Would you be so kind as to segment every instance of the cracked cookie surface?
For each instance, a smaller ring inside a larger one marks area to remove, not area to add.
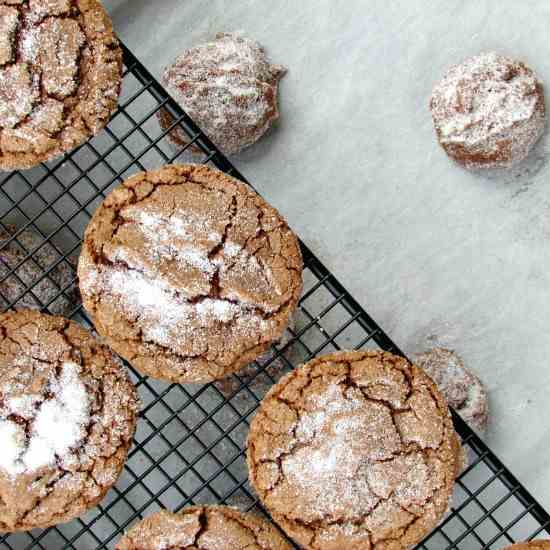
[[[114,35],[110,19],[99,0],[0,0],[0,169],[7,170],[28,168],[75,148],[104,127],[116,107],[121,86],[122,52]]]
[[[0,488],[0,531],[11,532],[49,526],[71,520],[97,504],[116,481],[125,461],[135,431],[137,408],[136,393],[123,368],[110,351],[96,342],[88,332],[72,321],[27,310],[0,315]]]
[[[173,165],[132,177],[111,193],[95,213],[86,231],[78,268],[80,287],[83,302],[98,331],[115,351],[143,372],[153,377],[178,382],[205,382],[221,378],[247,365],[280,338],[299,299],[302,285],[302,261],[297,239],[280,215],[246,185],[216,170],[197,165]]]
[[[493,52],[488,52],[469,58],[461,64],[451,68],[434,88],[430,102],[430,108],[437,136],[441,146],[452,159],[467,168],[474,169],[508,168],[523,160],[543,133],[545,122],[544,94],[542,84],[533,71],[522,63]]]
[[[259,140],[269,129],[279,116],[278,105],[278,82],[287,70],[283,66],[270,64],[262,47],[256,42],[234,33],[218,33],[214,41],[199,45],[188,50],[178,57],[174,63],[165,69],[162,81],[168,92],[224,154],[235,154]],[[180,127],[176,127],[167,135],[178,148],[189,143],[189,137]],[[159,113],[160,124],[166,131],[173,124],[173,117],[163,108]],[[191,151],[199,152],[198,148],[191,146]]]
[[[162,550],[167,549],[180,550],[288,550],[292,548],[274,526],[263,519],[250,513],[244,513],[227,506],[197,506],[186,508],[178,514],[162,511],[151,515],[130,529],[122,538],[116,547],[117,550]]]
[[[353,548],[368,550],[401,550],[419,542],[438,522],[448,507],[459,462],[459,446],[446,403],[427,374],[404,359],[385,352],[338,352],[317,358],[284,377],[267,394],[251,424],[248,440],[247,458],[250,481],[273,518],[296,542],[307,549],[330,549]]]
[[[538,540],[529,542],[522,543],[518,543],[505,548],[505,550],[550,550],[550,540],[546,541],[547,540]]]

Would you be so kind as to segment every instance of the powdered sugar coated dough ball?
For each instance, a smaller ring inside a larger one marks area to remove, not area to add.
[[[532,70],[522,63],[496,53],[491,52],[472,57],[459,65],[452,67],[435,87],[431,96],[430,107],[436,132],[441,145],[449,156],[464,167],[472,169],[489,168],[508,168],[525,159],[543,132],[545,121],[544,97],[542,84]]]
[[[283,66],[270,64],[262,47],[256,42],[236,34],[218,33],[214,41],[199,45],[186,51],[164,71],[163,83],[170,94],[224,154],[234,154],[258,141],[272,125],[279,116],[277,104],[278,80],[287,72]],[[189,138],[181,128],[176,128],[168,135],[178,148],[188,143]],[[160,112],[160,123],[166,131],[174,121],[167,110]]]

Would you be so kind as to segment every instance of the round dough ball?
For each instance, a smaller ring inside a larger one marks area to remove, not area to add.
[[[462,64],[452,67],[435,87],[431,96],[430,107],[438,140],[448,155],[458,163],[469,169],[479,169],[508,168],[525,159],[543,132],[545,121],[545,110],[543,88],[535,73],[522,62],[491,52],[469,58]]]
[[[270,64],[262,47],[256,42],[236,34],[218,33],[214,41],[196,46],[184,52],[173,64],[166,68],[162,81],[169,93],[223,153],[228,155],[237,153],[258,141],[267,131],[279,116],[278,105],[278,81],[287,72],[283,66]],[[188,143],[189,138],[181,128],[177,127],[168,134],[174,145],[180,148]],[[162,127],[166,130],[172,125],[173,119],[167,110],[161,110],[159,116]],[[197,153],[199,148],[191,148]]]

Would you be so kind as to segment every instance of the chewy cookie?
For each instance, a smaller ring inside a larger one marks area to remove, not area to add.
[[[178,514],[162,511],[153,514],[137,524],[126,533],[116,546],[116,550],[162,550],[170,548],[213,550],[243,549],[250,550],[290,550],[291,547],[273,525],[251,513],[243,513],[233,508],[225,506],[198,506],[186,508]]]
[[[98,344],[88,332],[75,323],[60,317],[52,317],[28,310],[0,315],[0,530],[10,532],[42,528],[73,519],[98,503],[116,481],[125,461],[135,431],[137,408],[136,393],[123,368],[108,349]]]
[[[435,87],[431,96],[430,107],[436,132],[441,145],[449,156],[464,167],[473,169],[488,168],[506,168],[518,163],[526,157],[543,132],[545,121],[544,97],[542,84],[532,70],[522,63],[490,51],[473,57],[459,65],[452,67]]]
[[[44,243],[42,236],[28,228],[17,236],[16,240],[7,241],[16,231],[15,226],[7,226],[7,231],[0,227],[0,279],[4,279],[0,284],[0,309],[4,310],[15,300],[14,309],[39,309],[44,305],[48,304],[48,309],[52,314],[66,315],[70,314],[77,304],[73,282],[76,276],[76,270],[65,261],[58,263],[49,273],[47,277],[42,278],[44,272],[49,270],[51,266],[59,261],[60,255],[50,243]],[[30,258],[25,260],[29,252],[39,248]],[[60,295],[62,289],[66,289],[64,293]],[[29,292],[23,294],[28,287]],[[21,266],[16,268],[22,262]]]
[[[197,46],[186,51],[171,65],[165,69],[162,81],[168,92],[224,154],[234,154],[258,141],[267,131],[278,117],[278,81],[287,72],[283,66],[270,64],[262,47],[256,42],[236,34],[218,33],[214,41]],[[183,147],[190,139],[181,128],[176,127],[168,135],[176,146]],[[159,112],[161,126],[166,130],[172,125],[173,119],[165,109]]]
[[[99,0],[0,0],[0,169],[7,170],[27,168],[71,150],[102,129],[116,107],[121,84],[122,54],[113,32],[110,20]]]
[[[418,542],[436,526],[448,507],[456,474],[461,465],[459,445],[446,403],[434,384],[423,371],[402,358],[383,352],[338,352],[317,358],[282,378],[264,398],[250,428],[247,455],[250,481],[276,522],[301,546],[308,549],[406,549]]]
[[[477,376],[476,376],[464,366],[462,359],[453,351],[443,348],[434,348],[414,357],[415,364],[424,370],[436,384],[448,403],[465,421],[469,425],[481,434],[485,433],[488,421],[488,397],[484,386]]]
[[[205,382],[224,377],[248,364],[280,339],[300,296],[302,263],[298,241],[281,216],[246,185],[206,166],[174,165],[132,177],[109,195],[94,215],[86,231],[78,272],[84,306],[92,318],[97,330],[114,350],[143,372],[154,377],[176,382]]]
[[[522,543],[518,543],[505,548],[505,550],[550,550],[550,541],[538,540],[534,541]]]

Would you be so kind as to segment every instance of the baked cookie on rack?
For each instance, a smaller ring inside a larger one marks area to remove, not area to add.
[[[508,168],[525,159],[536,142],[542,135],[545,123],[545,111],[543,87],[534,72],[523,63],[493,52],[473,56],[461,64],[451,68],[433,90],[430,102],[432,117],[439,142],[449,156],[464,167],[474,169]]]
[[[550,540],[535,540],[535,541],[520,543],[515,544],[508,547],[504,550],[550,550]]]
[[[302,261],[298,240],[279,213],[243,183],[216,170],[199,165],[173,165],[132,177],[111,193],[95,213],[86,231],[78,268],[81,296],[98,332],[116,352],[145,374],[172,382],[206,382],[224,377],[247,365],[267,350],[272,343],[279,341],[301,294],[302,282]]]
[[[282,378],[264,398],[250,428],[247,453],[250,481],[275,521],[303,548],[317,550],[342,548],[371,549],[406,549],[417,543],[436,526],[447,509],[458,470],[461,466],[460,447],[446,403],[434,384],[424,372],[404,359],[385,352],[366,351],[362,352],[338,352],[316,358]]]
[[[291,546],[271,523],[251,513],[243,513],[234,508],[226,506],[195,506],[186,508],[179,513],[171,513],[167,511],[160,511],[146,518],[130,529],[117,544],[116,550],[161,550],[171,548],[194,548],[208,550],[244,549],[249,550],[291,550]]]
[[[287,70],[283,66],[270,64],[264,50],[258,43],[237,34],[227,33],[218,33],[214,41],[199,45],[186,51],[171,65],[166,68],[162,78],[163,84],[169,93],[223,153],[228,155],[237,153],[260,139],[279,116],[278,107],[278,82]],[[190,142],[187,134],[177,126],[168,134],[173,144],[180,148]],[[173,118],[164,108],[159,114],[161,126],[166,130],[173,124]]]
[[[76,268],[68,261],[58,261],[62,258],[52,244],[45,242],[41,235],[30,229],[23,230],[14,240],[8,241],[16,231],[16,226],[8,225],[5,230],[0,226],[0,281],[0,310],[5,310],[11,303],[13,309],[40,309],[46,304],[50,313],[62,315],[68,315],[76,308],[78,301],[76,296],[74,280],[76,276]],[[36,250],[28,259],[27,255],[34,250]],[[45,271],[49,271],[48,275],[44,276]]]
[[[0,171],[28,168],[75,148],[104,127],[116,107],[121,85],[122,53],[108,16],[99,0],[0,0]]]
[[[97,504],[116,481],[125,462],[135,429],[138,404],[135,390],[120,363],[107,348],[97,343],[88,332],[75,323],[61,317],[54,317],[28,310],[0,314],[0,532],[11,532],[42,528],[71,520]]]

